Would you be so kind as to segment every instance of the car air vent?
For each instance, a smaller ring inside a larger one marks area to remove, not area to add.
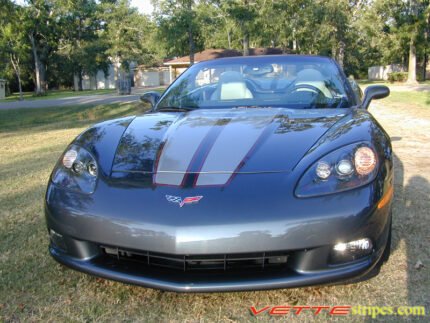
[[[167,268],[172,270],[181,271],[230,271],[247,269],[266,270],[273,268],[286,268],[288,257],[288,253],[284,252],[266,252],[252,253],[230,254],[194,255],[176,255],[144,251],[137,251],[113,247],[101,246],[105,255],[116,259],[120,262],[137,262],[146,266]]]

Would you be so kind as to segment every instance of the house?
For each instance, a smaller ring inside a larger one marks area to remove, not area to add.
[[[375,81],[377,81],[388,80],[388,76],[390,73],[397,72],[406,72],[407,70],[405,67],[399,64],[390,64],[392,65],[382,66],[373,66],[368,68],[368,80]]]
[[[134,70],[134,83],[135,87],[145,87],[152,86],[168,85],[171,83],[170,78],[169,69],[165,67],[148,67],[144,65],[138,65]]]
[[[0,79],[0,99],[4,99],[6,95],[6,80]]]
[[[195,53],[194,58],[195,63],[208,60],[226,57],[242,56],[242,53],[236,50],[230,49],[207,49],[200,52]],[[184,56],[165,62],[164,65],[169,67],[169,73],[171,82],[175,79],[190,66],[190,61],[189,56]]]

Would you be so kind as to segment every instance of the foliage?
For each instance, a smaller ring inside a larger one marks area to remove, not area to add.
[[[391,82],[404,82],[406,81],[408,77],[408,73],[406,72],[391,72],[393,73],[388,73],[388,81]]]
[[[140,14],[136,8],[131,8],[129,0],[120,0],[116,1],[103,1],[100,6],[100,15],[103,38],[107,44],[107,48],[106,53],[114,63],[121,64],[122,67],[128,70],[131,62],[133,61],[141,64],[153,61],[155,58],[151,51],[150,36],[154,31],[153,23],[145,16]]]
[[[76,78],[82,80],[82,75],[93,75],[101,70],[107,73],[110,64],[114,64],[116,76],[120,76],[121,70],[128,71],[132,63],[150,65],[160,65],[165,58],[189,55],[192,60],[194,52],[209,48],[230,48],[240,50],[247,54],[249,48],[262,47],[279,47],[286,53],[326,55],[336,58],[347,74],[362,78],[367,76],[367,67],[374,65],[399,64],[407,66],[409,62],[419,67],[418,78],[422,78],[424,67],[428,61],[430,18],[429,0],[189,0],[151,0],[155,10],[152,16],[143,15],[126,0],[26,0],[25,5],[18,5],[12,0],[2,0],[2,9],[0,13],[0,77],[6,78],[16,91],[18,87],[18,78],[10,57],[11,53],[19,60],[21,82],[25,90],[31,89],[34,84],[40,93],[49,88],[71,88]]]

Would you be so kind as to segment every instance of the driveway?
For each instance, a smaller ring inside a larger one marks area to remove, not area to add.
[[[138,100],[141,94],[145,92],[154,89],[161,87],[157,87],[155,88],[145,88],[133,89],[132,94],[130,95],[106,94],[90,95],[86,95],[62,98],[52,99],[48,99],[25,101],[3,102],[0,103],[0,109],[28,108],[41,108],[58,106],[79,105],[109,104],[123,102],[132,102]]]

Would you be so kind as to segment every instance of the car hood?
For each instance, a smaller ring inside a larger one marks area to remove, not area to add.
[[[234,174],[243,173],[285,172],[292,170],[319,138],[335,123],[346,114],[341,110],[295,110],[279,108],[255,108],[241,109],[233,109],[195,110],[190,112],[152,113],[135,118],[129,125],[123,134],[117,148],[112,168],[112,173],[133,173],[152,174],[153,184],[179,186],[189,184],[201,186],[226,184]]]

